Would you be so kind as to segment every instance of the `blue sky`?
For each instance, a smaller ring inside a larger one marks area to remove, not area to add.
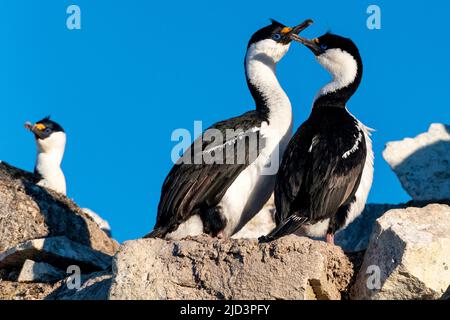
[[[0,143],[0,159],[27,170],[33,170],[35,151],[34,139],[22,126],[26,120],[35,121],[49,114],[67,130],[68,140],[63,166],[68,183],[68,195],[82,206],[91,208],[111,223],[115,237],[120,241],[139,237],[150,231],[154,223],[162,183],[171,166],[172,131],[177,128],[193,130],[194,120],[202,120],[205,128],[217,121],[241,114],[255,106],[245,84],[243,62],[247,42],[253,32],[267,24],[270,17],[289,25],[295,24],[312,17],[316,23],[303,34],[310,37],[317,36],[329,30],[352,38],[360,48],[365,66],[363,85],[349,103],[349,110],[367,125],[377,130],[373,137],[376,156],[375,179],[369,201],[375,203],[397,203],[410,200],[381,156],[386,142],[416,135],[427,130],[432,122],[449,122],[448,87],[450,72],[448,30],[449,3],[442,1],[372,1],[356,0],[339,2],[330,0],[277,2],[269,1],[187,1],[153,2],[141,0],[114,1],[98,0],[47,1],[3,0],[0,4],[0,109],[2,124]],[[292,101],[296,128],[308,117],[313,96],[330,77],[315,61],[311,53],[299,45],[293,45],[278,69],[279,79]],[[66,8],[71,4],[79,4],[82,14],[82,30],[68,30],[66,26]],[[371,4],[378,4],[382,11],[382,30],[371,30],[366,27],[366,9]]]

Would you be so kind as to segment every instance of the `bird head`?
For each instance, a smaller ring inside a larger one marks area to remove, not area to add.
[[[348,78],[356,78],[358,71],[361,72],[362,64],[360,54],[358,48],[351,39],[330,33],[325,34],[312,40],[301,37],[295,34],[291,34],[292,40],[302,43],[314,53],[318,62],[332,74],[337,79],[341,78],[349,80]]]
[[[25,124],[25,128],[29,130],[34,134],[38,147],[41,152],[48,152],[57,149],[64,148],[66,141],[66,135],[64,129],[57,123],[51,120],[49,116],[39,121],[34,124],[27,122]]]
[[[307,20],[294,27],[288,27],[274,20],[273,19],[271,24],[255,32],[248,43],[248,54],[254,57],[257,56],[264,59],[269,59],[276,63],[280,61],[283,56],[287,53],[292,40],[291,35],[293,34],[297,35],[312,24],[313,20]]]

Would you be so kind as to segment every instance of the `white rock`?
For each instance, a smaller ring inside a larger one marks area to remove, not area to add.
[[[81,210],[90,217],[91,217],[94,222],[98,225],[100,229],[104,231],[107,235],[111,237],[112,235],[111,227],[110,226],[108,222],[102,218],[96,213],[90,209],[88,208],[82,208]]]
[[[421,209],[417,208],[397,209],[388,212],[376,222],[372,236],[362,265],[351,293],[352,299],[359,299],[382,300],[387,299],[400,300],[423,299],[441,299],[450,284],[450,206],[433,204]]]
[[[61,270],[56,268],[49,264],[45,263],[41,263],[37,262],[27,259],[24,264],[19,275],[18,280],[20,282],[31,282],[52,283],[56,282],[64,278],[67,275]]]
[[[421,134],[415,138],[408,138],[401,141],[393,142],[388,143],[383,153],[383,157],[387,161],[398,177],[407,193],[415,200],[423,201],[430,200],[441,200],[450,198],[450,126],[442,124],[432,124],[428,132]]]

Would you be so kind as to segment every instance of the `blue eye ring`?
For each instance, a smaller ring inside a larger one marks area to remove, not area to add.
[[[328,46],[324,44],[321,44],[320,47],[322,50],[327,50],[328,48]]]
[[[275,33],[273,36],[273,39],[277,41],[281,39],[281,35],[279,33]]]

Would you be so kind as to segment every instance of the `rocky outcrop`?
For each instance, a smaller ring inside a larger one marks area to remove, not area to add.
[[[65,236],[70,240],[112,256],[116,251],[119,245],[104,233],[91,218],[86,215],[75,203],[64,196],[35,185],[31,174],[0,162],[0,252],[29,240],[51,237]]]
[[[291,299],[341,299],[341,292],[346,290],[353,274],[352,264],[340,248],[321,242],[294,236],[289,236],[269,244],[260,244],[255,240],[221,240],[203,237],[171,242],[159,239],[148,239],[125,242],[114,259],[112,285],[109,298],[114,299]]]
[[[442,124],[432,124],[428,132],[420,135],[415,138],[408,138],[401,141],[393,142],[388,143],[383,156],[397,175],[403,187],[414,200],[435,200],[450,199],[450,126]]]
[[[86,278],[91,272],[110,269],[113,255],[119,247],[118,243],[107,235],[90,216],[86,214],[72,201],[57,193],[35,185],[34,175],[11,166],[5,163],[0,163],[0,299],[42,299],[46,297],[57,289],[61,290],[63,282],[52,285],[57,281],[68,276],[66,272],[67,267],[75,265],[80,268],[81,276]],[[70,296],[76,296],[76,290],[71,292]],[[93,292],[91,289],[82,292]]]
[[[372,299],[376,300],[391,299],[400,300],[423,299],[440,299],[450,285],[450,206],[434,204],[421,209],[417,208],[398,209],[389,211],[377,220],[362,266],[351,292],[351,299]]]

